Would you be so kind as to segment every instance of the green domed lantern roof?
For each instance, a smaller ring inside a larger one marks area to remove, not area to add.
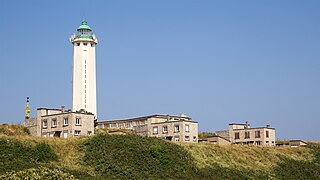
[[[81,25],[79,26],[77,30],[90,30],[91,32],[91,30],[90,26],[88,26],[86,21],[83,21]]]

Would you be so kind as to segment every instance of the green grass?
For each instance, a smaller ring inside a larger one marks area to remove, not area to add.
[[[103,133],[90,137],[62,139],[56,138],[35,138],[27,135],[23,136],[16,136],[0,135],[0,178],[5,179],[9,177],[15,177],[18,179],[25,176],[31,179],[71,179],[75,178],[80,179],[320,179],[320,144],[313,144],[304,148],[241,146],[237,145],[229,146],[220,146],[209,144],[198,144],[174,143],[155,138],[149,138],[136,135],[108,135]]]
[[[126,136],[116,135],[98,135],[86,141],[84,145],[85,147],[85,153],[84,160],[88,166],[93,166],[98,176],[102,178],[121,179],[165,179],[169,178],[176,179],[183,179],[196,177],[193,172],[197,170],[196,169],[187,151],[182,148],[178,145],[155,138],[148,138],[137,135],[130,135]]]

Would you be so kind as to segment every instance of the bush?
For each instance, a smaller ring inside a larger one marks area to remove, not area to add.
[[[196,176],[194,175],[197,171],[189,154],[179,145],[161,140],[157,138],[149,138],[136,135],[104,135],[100,134],[87,140],[84,145],[85,155],[84,160],[86,164],[94,168],[98,176],[102,178],[119,179],[189,179]]]
[[[165,165],[169,163],[169,156],[168,152],[165,149],[165,147],[158,145],[151,145],[150,148],[150,152],[153,158],[157,159],[161,164]]]
[[[310,161],[296,160],[283,157],[282,158],[281,156],[282,160],[275,169],[276,177],[280,179],[307,179],[305,178],[312,179],[320,179],[320,146],[318,145],[310,145],[307,147],[311,149],[314,156],[314,160]]]
[[[1,137],[3,138],[0,138],[0,174],[7,172],[9,170],[20,170],[37,166],[36,163],[31,154],[32,150],[32,148],[24,145],[20,142],[19,141],[5,138]]]
[[[9,172],[1,176],[0,175],[0,179],[15,180],[24,179],[41,180],[45,179],[47,180],[66,179],[64,180],[76,179],[74,176],[64,172],[58,169],[51,169],[44,167],[40,167],[38,168],[32,168],[16,172],[15,171]]]
[[[29,130],[23,126],[18,124],[0,124],[0,134],[3,134],[9,136],[25,136],[30,134]]]
[[[32,156],[34,160],[35,159],[38,162],[42,162],[57,161],[58,159],[58,157],[50,146],[46,143],[42,142],[42,143],[35,144],[37,145],[33,148],[32,152]]]

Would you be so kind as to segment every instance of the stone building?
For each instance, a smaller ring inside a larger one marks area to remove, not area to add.
[[[272,128],[268,125],[264,127],[254,127],[253,129],[247,121],[245,124],[237,124],[235,123],[229,124],[229,130],[217,131],[216,132],[217,135],[225,138],[231,141],[232,144],[248,144],[253,145],[270,146],[274,146],[276,145],[275,140],[275,128]]]
[[[68,138],[66,137],[85,136],[89,136],[94,134],[94,115],[85,111],[73,112],[70,110],[65,110],[63,106],[61,109],[41,108],[37,108],[37,118],[26,119],[24,123],[25,127],[29,129],[31,135],[39,137],[61,137]]]
[[[290,140],[289,142],[289,146],[292,147],[304,147],[308,145],[307,142],[300,140]]]
[[[198,123],[194,121],[189,117],[185,115],[176,116],[166,115],[151,115],[147,116],[140,117],[121,120],[117,120],[103,121],[98,122],[98,128],[108,128],[129,129],[134,130],[137,134],[144,135],[150,137],[156,137],[164,139],[171,141],[177,141],[198,143]]]
[[[230,140],[220,136],[216,135],[214,136],[212,136],[208,137],[206,141],[204,142],[218,145],[231,145],[231,141]]]

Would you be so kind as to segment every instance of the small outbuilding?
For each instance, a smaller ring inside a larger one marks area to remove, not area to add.
[[[227,139],[217,135],[213,136],[211,136],[204,140],[200,140],[199,138],[199,143],[207,143],[219,145],[231,145],[231,142]]]
[[[305,141],[299,140],[290,140],[289,143],[290,146],[293,147],[302,147],[307,146],[307,143]]]

